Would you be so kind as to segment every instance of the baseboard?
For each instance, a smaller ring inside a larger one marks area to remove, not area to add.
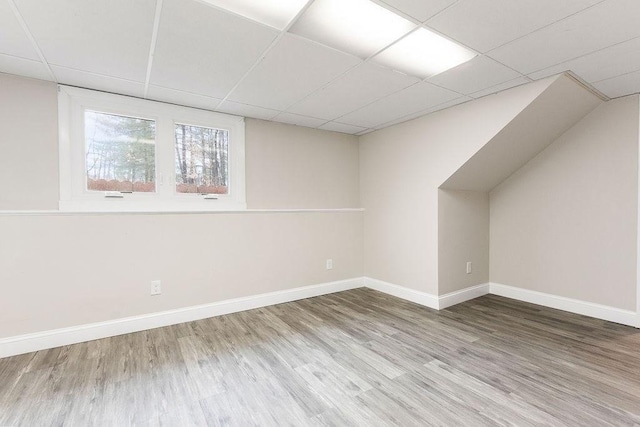
[[[640,315],[635,312],[569,298],[524,289],[495,283],[490,283],[490,293],[501,296],[517,300],[531,303],[604,320],[629,326],[640,327],[639,319]]]
[[[439,304],[438,297],[434,295],[393,284],[379,280],[365,277],[363,281],[365,287],[409,301],[434,309],[439,309]]]
[[[467,288],[440,296],[419,291],[371,278],[365,277],[363,286],[403,299],[434,309],[439,310],[488,294],[489,292],[489,284],[483,284]]]
[[[332,282],[251,296],[173,310],[72,327],[0,339],[0,358],[109,337],[192,321],[248,310],[327,294],[363,287],[362,277],[346,280]]]
[[[173,310],[60,329],[0,339],[0,358],[135,332],[223,315],[348,290],[365,286],[378,291],[434,309],[440,310],[479,297],[488,293],[617,323],[640,328],[640,313],[597,304],[494,283],[482,284],[439,296],[411,289],[375,279],[364,277],[332,282],[251,296]]]
[[[466,301],[488,294],[493,294],[521,301],[535,304],[625,325],[640,328],[640,313],[554,295],[519,288],[495,283],[488,283],[467,288],[439,296],[414,290],[379,280],[365,277],[363,282],[366,287],[437,310],[441,310]]]
[[[466,301],[471,300],[490,293],[490,283],[485,283],[442,295],[438,297],[440,310],[447,308]]]

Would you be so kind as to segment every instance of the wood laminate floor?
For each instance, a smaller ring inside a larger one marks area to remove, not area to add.
[[[425,425],[466,426],[501,425],[533,426],[548,425],[605,426],[640,425],[640,330],[489,295],[439,312],[366,289],[359,289],[230,315],[13,357],[0,360],[0,425],[36,426],[41,425],[107,426],[152,425],[319,426],[384,425],[421,426]]]

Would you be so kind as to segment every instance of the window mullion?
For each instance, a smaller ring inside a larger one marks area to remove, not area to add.
[[[158,131],[157,140],[157,166],[158,194],[161,199],[165,200],[169,200],[173,197],[175,184],[174,157],[173,153],[175,141],[173,119],[169,116],[160,116],[157,120]]]

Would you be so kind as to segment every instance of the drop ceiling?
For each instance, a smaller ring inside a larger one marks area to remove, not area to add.
[[[353,134],[362,134],[480,97],[568,70],[611,99],[640,91],[640,0],[373,0],[411,23],[409,31],[425,28],[477,53],[476,57],[456,67],[427,78],[395,72],[368,50],[351,54],[333,34],[322,34],[314,25],[304,25],[319,0],[299,1],[304,7],[290,20],[281,21],[263,14],[256,18],[272,26],[239,15],[249,0],[55,0],[0,0],[0,72],[245,116]]]

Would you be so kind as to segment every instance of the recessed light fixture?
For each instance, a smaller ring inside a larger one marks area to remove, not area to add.
[[[202,0],[218,7],[232,12],[258,22],[262,23],[280,30],[284,29],[306,4],[308,0]]]
[[[415,28],[415,24],[369,0],[315,0],[311,5],[292,27],[290,31],[304,37],[352,54],[364,58],[368,57],[392,43]]]
[[[424,28],[420,28],[402,39],[374,57],[373,61],[399,71],[412,75],[425,78],[438,74],[470,60],[475,57],[476,53]]]

